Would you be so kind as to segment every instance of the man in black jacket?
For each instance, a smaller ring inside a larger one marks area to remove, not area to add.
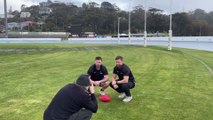
[[[44,120],[89,120],[92,116],[92,114],[97,112],[98,107],[96,98],[94,94],[94,88],[92,84],[90,87],[90,83],[89,76],[87,75],[82,75],[77,79],[76,84],[69,84],[63,87],[55,96],[47,108],[44,113]]]
[[[123,58],[122,56],[118,56],[115,58],[116,66],[115,66],[113,71],[112,82],[110,83],[110,87],[117,91],[117,92],[121,94],[118,97],[121,99],[123,99],[123,102],[130,102],[132,99],[133,98],[131,94],[130,89],[134,88],[135,86],[135,79],[129,67],[125,64],[124,65]],[[115,78],[118,76],[118,79]]]
[[[105,95],[105,94],[104,90],[107,89],[108,85],[109,86],[108,76],[108,72],[107,69],[102,63],[102,58],[98,56],[98,57],[95,58],[95,64],[94,64],[89,68],[87,73],[88,73],[89,76],[90,74],[90,80],[93,85],[102,87],[101,91],[100,89],[100,93],[101,95]]]

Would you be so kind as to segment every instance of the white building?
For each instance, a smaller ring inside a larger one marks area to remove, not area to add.
[[[29,12],[21,12],[20,17],[23,18],[29,18],[31,15],[31,13]]]
[[[13,18],[14,16],[15,15],[7,14],[7,18]],[[0,18],[5,18],[4,14],[0,14]]]
[[[34,23],[31,21],[23,21],[25,22],[21,22],[20,25],[21,29],[24,27],[30,26]]]
[[[14,22],[12,22],[8,23],[8,30],[14,30],[19,29],[23,29],[25,27],[30,26],[34,23],[31,21],[25,21],[20,23]]]
[[[11,22],[9,23],[8,24],[8,30],[14,30],[15,28],[19,28],[20,26],[20,24],[16,22]]]

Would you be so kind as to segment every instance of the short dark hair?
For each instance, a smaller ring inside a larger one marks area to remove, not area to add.
[[[102,62],[102,58],[99,56],[98,56],[94,59],[97,60],[101,60]]]
[[[115,60],[119,60],[123,61],[123,57],[121,56],[117,56],[115,59]]]

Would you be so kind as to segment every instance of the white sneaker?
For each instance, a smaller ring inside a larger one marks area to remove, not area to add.
[[[101,90],[100,93],[100,95],[105,95],[105,92]]]
[[[128,95],[124,100],[123,98],[123,102],[128,103],[126,102],[130,102],[133,98],[132,96],[129,97]]]
[[[126,97],[126,94],[124,93],[120,93],[118,97],[118,98],[122,99]]]

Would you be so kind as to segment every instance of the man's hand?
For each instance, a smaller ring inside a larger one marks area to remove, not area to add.
[[[98,81],[93,81],[93,85],[98,86],[99,86],[100,82]]]
[[[112,80],[112,85],[116,85],[116,80],[114,80],[113,82]]]
[[[101,81],[95,81],[95,85],[98,86],[100,86]]]
[[[95,81],[94,81],[90,79],[91,86],[93,84],[95,84]]]
[[[95,90],[93,85],[92,83],[90,87],[89,90],[90,88],[90,93],[93,94],[95,93]]]
[[[112,86],[116,89],[118,88],[118,85],[116,84]]]

